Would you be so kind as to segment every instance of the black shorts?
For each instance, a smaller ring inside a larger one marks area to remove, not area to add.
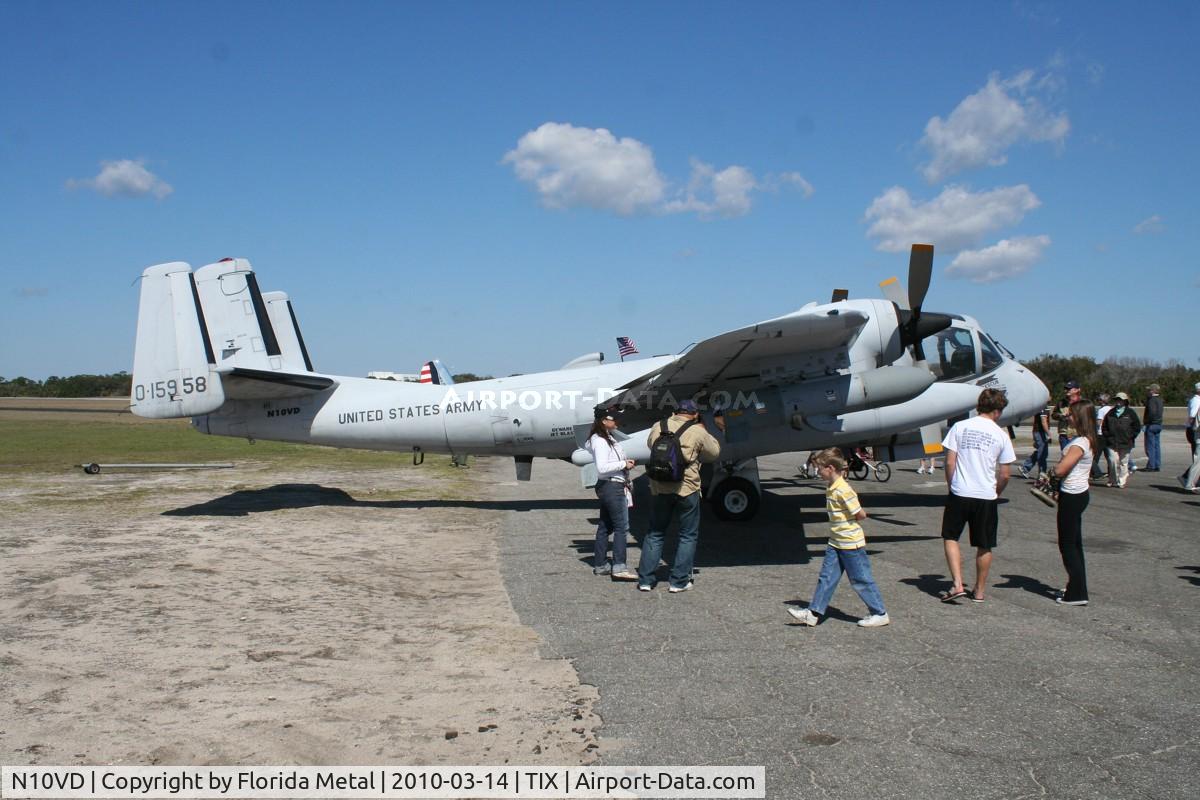
[[[992,549],[996,547],[998,524],[998,500],[989,500],[961,497],[951,493],[947,498],[942,521],[942,538],[957,541],[961,536],[964,525],[969,525],[969,540],[972,547]]]

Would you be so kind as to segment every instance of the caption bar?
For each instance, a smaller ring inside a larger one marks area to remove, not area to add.
[[[1,766],[0,796],[7,798],[339,798],[631,798],[765,798],[765,767],[695,767],[673,766],[620,767],[212,767],[127,767]]]

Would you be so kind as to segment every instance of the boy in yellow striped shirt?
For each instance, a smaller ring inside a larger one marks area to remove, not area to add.
[[[859,503],[857,495],[845,480],[846,461],[835,447],[819,452],[813,460],[817,466],[818,474],[826,483],[826,505],[831,527],[831,532],[813,599],[806,609],[787,608],[788,614],[803,625],[816,626],[825,612],[844,571],[848,574],[852,587],[867,606],[869,615],[856,623],[862,627],[881,627],[890,623],[880,592],[873,578],[866,549],[865,535],[860,523],[868,516]]]

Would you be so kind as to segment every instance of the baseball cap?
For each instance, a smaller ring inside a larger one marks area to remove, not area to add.
[[[678,404],[677,409],[677,413],[686,413],[690,414],[694,413],[698,413],[699,409],[694,401],[689,399],[685,399]]]
[[[1195,391],[1200,391],[1200,382],[1197,382],[1194,387]]]
[[[1076,389],[1080,388],[1078,382],[1074,380],[1067,380],[1064,388],[1069,389]]]
[[[1123,392],[1118,392],[1115,396],[1116,399],[1122,400],[1129,403],[1129,395],[1122,391]]]
[[[595,412],[595,419],[598,421],[609,419],[615,421],[620,421],[622,413],[621,409],[616,406],[605,408],[598,408]]]

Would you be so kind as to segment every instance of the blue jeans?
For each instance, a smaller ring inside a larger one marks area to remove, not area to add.
[[[679,517],[679,540],[670,573],[670,586],[681,589],[690,581],[699,532],[700,502],[700,492],[694,492],[684,497],[674,494],[659,494],[654,496],[652,504],[650,530],[643,541],[639,569],[639,586],[653,586],[657,583],[656,572],[662,553],[665,533],[677,510]]]
[[[1035,450],[1030,456],[1023,461],[1022,466],[1027,472],[1036,464],[1040,472],[1046,472],[1049,442],[1049,438],[1047,434],[1037,431],[1033,432],[1033,439]]]
[[[865,547],[851,550],[837,549],[831,545],[827,546],[816,589],[809,607],[816,614],[824,615],[843,572],[847,573],[852,587],[866,605],[871,615],[881,615],[886,613],[882,598],[871,572],[868,556]]]
[[[608,538],[611,533],[613,558],[612,572],[620,572],[626,568],[626,549],[629,527],[628,506],[623,483],[610,480],[604,480],[597,483],[595,490],[600,503],[600,518],[595,537],[593,567],[598,568],[607,564]]]
[[[1144,436],[1144,447],[1148,462],[1147,467],[1148,470],[1161,470],[1161,455],[1160,436],[1162,428],[1162,424],[1148,424],[1143,428]]]

